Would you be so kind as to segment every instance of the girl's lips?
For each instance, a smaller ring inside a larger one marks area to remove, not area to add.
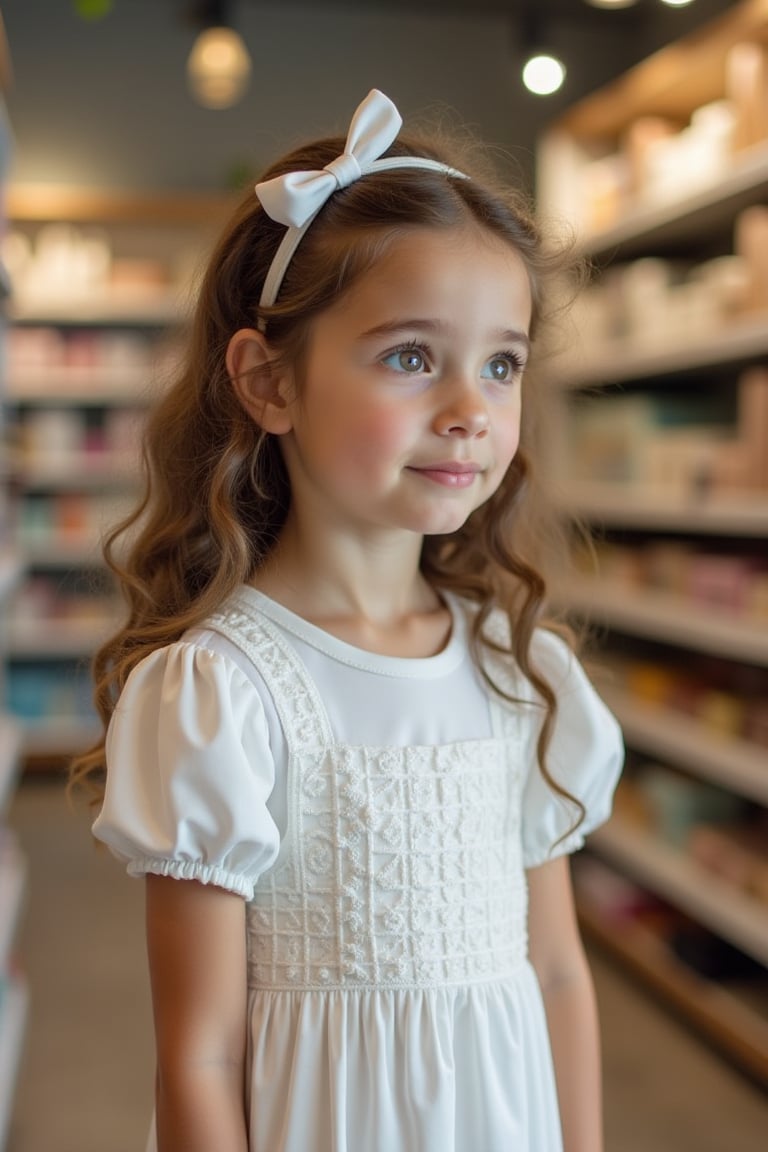
[[[468,488],[473,482],[475,477],[481,470],[477,465],[469,463],[465,464],[453,462],[446,462],[424,467],[418,467],[410,469],[419,475],[433,482],[449,488]]]

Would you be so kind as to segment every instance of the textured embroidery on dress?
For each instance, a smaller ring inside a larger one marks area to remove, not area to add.
[[[518,728],[506,717],[502,723],[507,737],[437,746],[376,748],[334,745],[318,694],[297,654],[269,623],[245,607],[210,621],[254,659],[277,703],[281,692],[289,694],[280,715],[292,753],[290,797],[294,850],[259,880],[248,914],[250,983],[261,988],[405,987],[459,984],[502,977],[525,958],[526,889],[520,847],[520,805],[521,777]]]
[[[243,651],[260,671],[269,671],[265,679],[273,697],[290,750],[294,754],[303,750],[327,747],[332,738],[330,726],[316,687],[295,652],[278,627],[261,614],[257,616],[245,598],[236,595],[231,599],[229,608],[210,617],[206,624],[224,635]]]

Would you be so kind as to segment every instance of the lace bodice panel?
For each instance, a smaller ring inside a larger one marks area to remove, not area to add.
[[[298,777],[297,822],[290,832],[287,859],[260,882],[249,910],[251,979],[256,986],[279,987],[417,986],[465,982],[499,976],[521,960],[526,946],[519,927],[525,922],[524,877],[517,850],[516,805],[509,800],[509,773],[500,743],[490,741],[444,747],[383,749],[335,747],[318,756],[300,756],[292,767]]]
[[[288,830],[276,865],[260,879],[248,909],[249,977],[252,987],[279,989],[445,986],[498,978],[518,965],[526,955],[526,891],[519,832],[521,777],[514,714],[500,709],[494,721],[499,738],[437,746],[376,748],[335,745],[319,695],[294,650],[274,625],[246,611],[241,615],[231,611],[210,621],[258,663],[277,706],[290,749]]]

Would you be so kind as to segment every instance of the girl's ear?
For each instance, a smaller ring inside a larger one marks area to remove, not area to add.
[[[248,413],[264,431],[278,435],[286,434],[293,427],[288,405],[281,391],[281,385],[286,381],[274,371],[274,358],[263,334],[255,329],[240,329],[232,336],[227,347],[226,364],[232,385],[240,402]]]

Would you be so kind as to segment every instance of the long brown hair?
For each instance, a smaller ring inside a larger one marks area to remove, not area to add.
[[[215,247],[201,285],[182,368],[149,417],[143,448],[144,493],[136,509],[107,535],[103,553],[127,600],[127,619],[94,657],[95,703],[105,730],[129,673],[148,653],[178,640],[186,630],[204,621],[238,585],[253,578],[280,532],[290,501],[288,478],[276,438],[261,431],[242,409],[224,364],[228,342],[236,330],[264,325],[278,357],[300,369],[311,321],[372,267],[393,238],[412,228],[454,229],[472,223],[508,243],[524,259],[533,299],[532,337],[548,317],[548,301],[569,260],[566,246],[545,245],[526,199],[505,187],[468,148],[437,146],[434,139],[401,136],[387,154],[426,156],[446,162],[471,177],[465,180],[415,168],[371,173],[331,197],[306,233],[285,275],[276,304],[264,310],[258,306],[263,283],[284,229],[266,215],[251,190],[241,201]],[[583,807],[547,772],[545,755],[556,711],[556,695],[530,659],[533,630],[543,623],[546,587],[539,556],[543,521],[540,508],[534,518],[528,458],[536,388],[526,393],[521,446],[498,490],[454,535],[424,538],[421,568],[434,588],[452,590],[477,605],[472,632],[473,655],[490,684],[494,684],[483,655],[489,647],[509,653],[542,699],[543,719],[538,751],[541,770],[552,787],[583,816]],[[321,168],[344,150],[342,138],[327,138],[296,149],[264,173],[264,179],[289,171]],[[71,783],[88,783],[97,801],[103,791],[104,738],[72,764]],[[508,638],[491,639],[483,632],[493,609],[501,609],[508,621]]]

